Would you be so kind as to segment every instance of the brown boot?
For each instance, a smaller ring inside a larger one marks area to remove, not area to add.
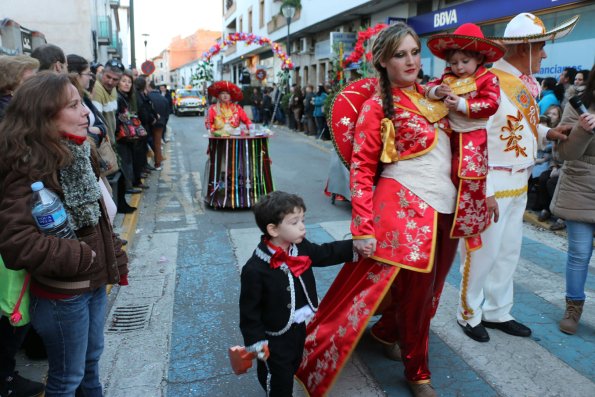
[[[572,335],[576,333],[578,326],[579,321],[583,310],[584,301],[570,300],[566,298],[566,310],[563,318],[559,324],[559,329],[564,333]]]
[[[431,384],[432,383],[424,383],[418,384],[414,383],[410,383],[409,385],[412,391],[414,397],[438,397],[438,396],[435,390]]]

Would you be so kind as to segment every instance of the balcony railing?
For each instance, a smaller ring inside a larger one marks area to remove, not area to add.
[[[98,16],[98,27],[97,38],[99,44],[110,44],[112,27],[111,19],[107,16]]]

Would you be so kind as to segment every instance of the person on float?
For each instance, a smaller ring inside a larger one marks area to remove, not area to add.
[[[536,100],[541,88],[532,74],[539,72],[542,59],[547,57],[544,48],[546,41],[561,38],[570,32],[578,20],[577,16],[547,32],[540,18],[528,13],[521,13],[513,18],[506,26],[503,37],[491,39],[500,41],[507,49],[506,55],[489,70],[499,78],[501,103],[497,112],[489,118],[487,125],[488,137],[488,163],[487,192],[490,218],[494,217],[495,223],[481,235],[482,245],[480,249],[472,251],[461,245],[461,273],[460,296],[457,313],[458,323],[469,337],[480,342],[489,342],[489,335],[484,327],[494,328],[515,336],[527,337],[531,335],[531,329],[515,320],[510,313],[513,303],[513,276],[519,259],[522,241],[523,215],[526,207],[528,182],[535,161],[538,148],[544,148],[548,140],[565,140],[569,127],[559,126],[553,129],[539,124],[539,110]]]
[[[352,136],[351,167],[352,233],[356,250],[364,257],[354,266],[344,266],[320,304],[319,310],[308,327],[308,336],[298,377],[311,395],[323,395],[328,392],[370,320],[385,296],[390,296],[391,302],[383,312],[383,341],[390,348],[400,345],[407,380],[415,396],[437,396],[431,382],[428,358],[430,321],[437,309],[444,282],[456,254],[457,240],[449,237],[458,192],[451,179],[452,154],[449,134],[448,109],[444,103],[425,98],[423,89],[416,81],[421,62],[421,45],[418,35],[405,23],[398,23],[381,30],[372,47],[373,63],[379,75],[377,90],[374,80],[352,83],[343,92],[348,101],[336,100],[332,110],[341,103],[347,113],[360,95],[349,96],[349,91],[367,90],[373,94],[361,106],[361,111],[331,119],[337,148],[343,152],[347,136]],[[337,124],[347,126],[345,132],[337,132]],[[365,249],[372,249],[373,255],[366,255]]]
[[[208,94],[218,99],[216,104],[211,105],[208,110],[206,121],[206,125],[211,134],[215,136],[229,136],[240,127],[240,123],[246,124],[246,128],[250,128],[251,122],[242,107],[234,102],[240,102],[243,98],[243,94],[240,88],[236,85],[228,81],[219,81],[212,84],[208,89]]]
[[[488,160],[487,137],[486,125],[488,118],[497,111],[500,101],[499,79],[485,68],[484,63],[493,63],[502,57],[506,51],[504,47],[490,40],[485,39],[480,27],[471,23],[466,23],[457,28],[453,34],[437,34],[428,39],[428,47],[435,56],[445,60],[449,64],[442,77],[431,82],[426,87],[426,95],[430,98],[443,100],[449,109],[449,123],[454,133],[451,139],[453,147],[452,180],[459,187],[454,222],[450,233],[453,238],[466,237],[465,243],[468,249],[478,249],[481,245],[481,238],[476,237],[489,226],[488,209],[486,198],[486,183]]]

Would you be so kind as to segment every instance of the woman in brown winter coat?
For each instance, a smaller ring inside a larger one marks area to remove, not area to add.
[[[574,334],[577,329],[585,299],[585,285],[590,261],[593,251],[593,235],[595,231],[595,65],[591,71],[587,86],[581,97],[582,101],[587,109],[587,113],[580,116],[570,104],[565,107],[561,124],[571,124],[573,127],[567,140],[558,143],[558,158],[564,162],[550,208],[553,214],[566,220],[568,233],[568,255],[566,267],[566,311],[559,325],[561,331],[568,334]]]
[[[127,257],[112,229],[100,190],[98,163],[91,153],[87,137],[89,110],[83,106],[78,90],[70,83],[68,75],[42,72],[24,82],[16,92],[0,125],[0,244],[0,252],[8,269],[26,269],[31,276],[30,293],[31,323],[43,340],[48,356],[49,369],[45,397],[74,396],[77,389],[87,396],[102,396],[102,388],[99,378],[99,361],[103,348],[103,330],[107,308],[106,283],[127,285]],[[42,181],[45,186],[60,197],[76,238],[68,239],[43,234],[37,227],[31,212],[32,182]]]

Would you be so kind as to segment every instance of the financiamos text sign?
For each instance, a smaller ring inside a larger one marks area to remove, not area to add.
[[[437,13],[434,16],[434,28],[440,27],[453,24],[458,22],[457,20],[457,16],[456,9],[452,9],[452,10],[445,11]]]

